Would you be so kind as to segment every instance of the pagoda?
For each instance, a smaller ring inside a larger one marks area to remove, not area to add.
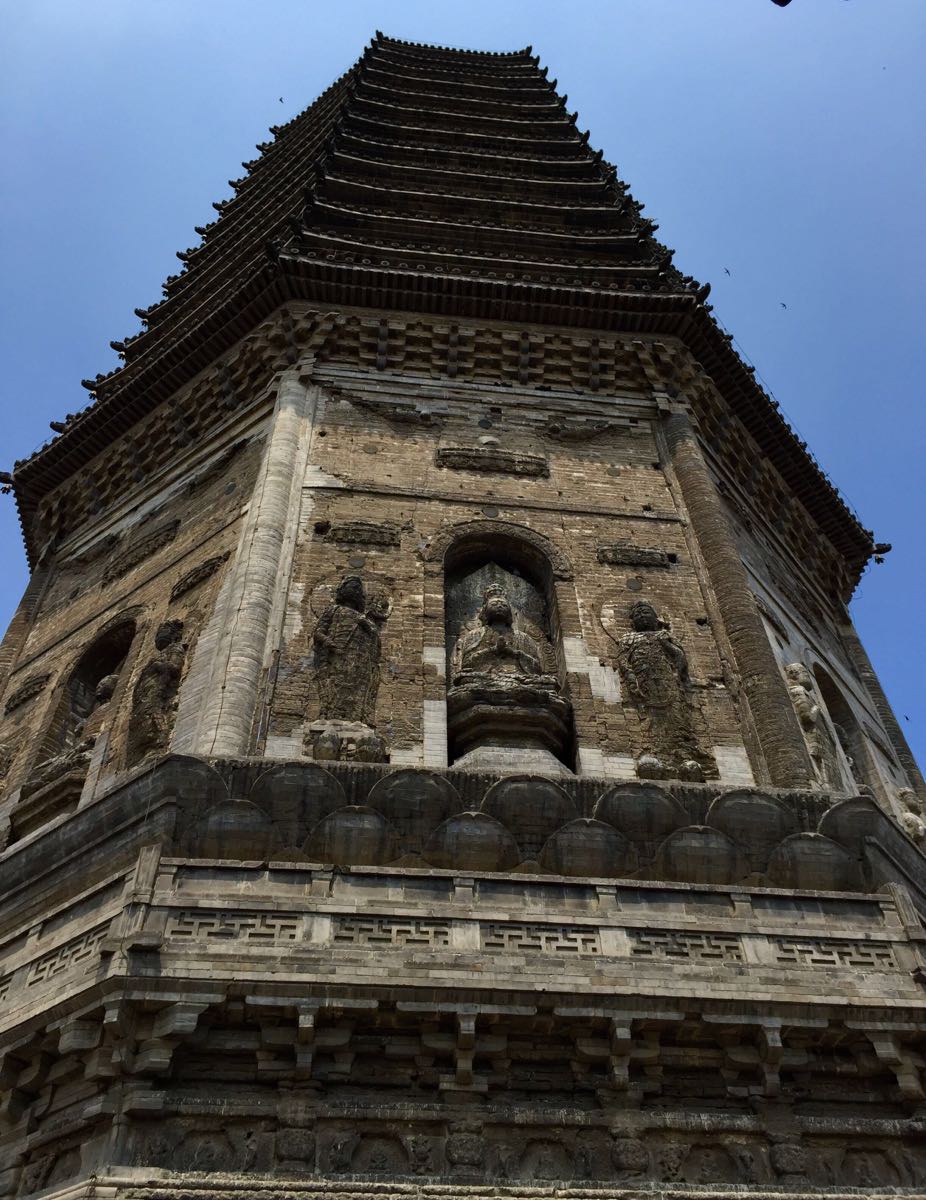
[[[85,383],[92,402],[57,425],[55,438],[4,477],[17,502],[32,577],[0,650],[0,1028],[3,1196],[102,1200],[552,1197],[926,1196],[926,788],[846,608],[875,546],[716,322],[706,286],[686,275],[531,49],[484,54],[375,38],[355,65],[293,121],[273,128],[154,305],[137,311],[143,330],[114,344],[121,365]]]

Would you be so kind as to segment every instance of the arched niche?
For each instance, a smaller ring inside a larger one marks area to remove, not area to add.
[[[569,570],[563,556],[536,532],[503,521],[475,521],[456,527],[452,537],[443,536],[429,547],[429,557],[439,555],[442,562],[448,718],[448,761],[488,768],[515,768],[557,773],[571,770],[575,753],[573,724],[554,581]]]
[[[423,552],[423,561],[444,563],[449,553],[456,555],[467,552],[467,546],[475,549],[478,545],[490,541],[500,546],[509,545],[517,554],[529,557],[538,571],[549,570],[555,580],[571,580],[573,576],[571,564],[567,556],[548,539],[530,528],[491,518],[485,518],[446,526],[436,533]]]
[[[92,734],[95,714],[112,701],[137,630],[136,618],[127,614],[108,623],[82,652],[67,678],[55,708],[53,717],[43,740],[39,761],[72,751]]]
[[[56,818],[70,813],[78,806],[89,767],[91,750],[111,708],[125,673],[124,666],[137,632],[136,616],[134,612],[120,615],[103,627],[83,650],[66,676],[54,703],[51,719],[42,738],[29,775],[21,790],[20,799],[11,816],[11,842],[18,840]]]
[[[880,782],[865,736],[845,696],[829,674],[819,663],[813,663],[812,672],[817,689],[825,707],[832,726],[840,756],[846,791],[857,791],[862,788],[874,790]]]

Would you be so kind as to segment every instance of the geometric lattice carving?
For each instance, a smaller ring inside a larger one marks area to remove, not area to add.
[[[63,973],[75,965],[95,957],[101,943],[108,934],[109,922],[70,940],[37,959],[30,968],[26,985],[31,987]]]
[[[600,954],[600,939],[596,929],[585,926],[505,922],[507,923],[487,923],[482,926],[482,946],[484,950],[506,953],[534,952],[551,953]]]
[[[333,941],[337,944],[410,947],[421,946],[448,946],[450,941],[450,926],[448,921],[440,921],[378,917],[357,918],[353,917],[336,917],[334,923]]]
[[[660,957],[680,959],[696,959],[735,962],[744,962],[744,954],[739,936],[714,933],[692,933],[684,931],[627,930],[628,935],[632,943],[631,954],[636,957]]]
[[[777,951],[776,958],[779,964],[814,966],[855,966],[873,969],[891,970],[896,968],[896,961],[890,946],[851,940],[778,937],[771,939]]]
[[[229,912],[218,910],[194,910],[182,912],[169,920],[166,931],[169,936],[181,939],[241,939],[252,942],[272,943],[279,941],[295,941],[298,937],[300,921],[299,916],[281,916],[260,912]]]

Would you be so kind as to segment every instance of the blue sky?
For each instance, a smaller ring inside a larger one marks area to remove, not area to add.
[[[783,10],[766,0],[634,0],[436,3],[298,0],[80,0],[32,0],[6,6],[0,61],[0,132],[5,160],[0,195],[3,470],[46,440],[49,422],[87,402],[78,380],[116,365],[108,343],[138,330],[133,310],[159,299],[162,278],[178,269],[175,251],[197,243],[192,226],[206,223],[269,126],[294,115],[352,63],[377,27],[392,36],[480,49],[535,48],[600,147],[657,222],[681,269],[713,284],[715,311],[865,525],[895,546],[884,565],[869,568],[852,606],[856,622],[915,751],[926,761],[923,487],[926,426],[920,392],[926,369],[923,317],[926,97],[926,7],[921,0],[795,0]],[[25,584],[25,566],[11,497],[0,497],[0,623],[4,628]]]

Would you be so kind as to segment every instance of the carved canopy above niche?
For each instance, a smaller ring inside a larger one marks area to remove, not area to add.
[[[572,566],[565,554],[545,537],[528,527],[498,519],[482,519],[446,526],[437,532],[421,552],[422,559],[427,562],[442,562],[451,546],[459,543],[503,545],[505,541],[516,541],[524,547],[529,547],[547,563],[554,579],[566,581],[573,578]]]

